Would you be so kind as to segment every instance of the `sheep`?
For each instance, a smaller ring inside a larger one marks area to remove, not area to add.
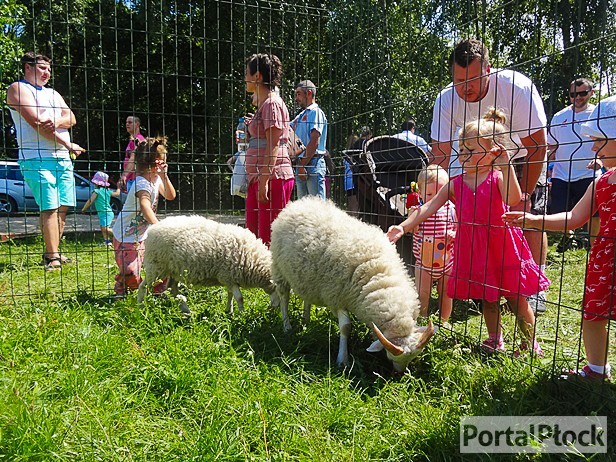
[[[288,315],[288,307],[290,290],[304,300],[304,321],[309,321],[310,303],[329,307],[338,319],[340,334],[337,362],[339,366],[348,364],[347,342],[351,327],[348,312],[352,312],[358,319],[371,327],[378,339],[366,350],[373,353],[385,349],[396,370],[401,373],[421,351],[435,332],[431,322],[425,327],[416,327],[419,305],[417,292],[395,248],[379,228],[362,222],[339,209],[331,202],[308,196],[286,206],[273,223],[270,249],[273,255],[272,277],[279,294],[284,332],[290,332],[291,326]]]
[[[227,310],[232,314],[234,297],[241,312],[244,308],[243,299],[240,287],[260,287],[269,294],[272,306],[278,306],[278,299],[274,285],[271,279],[271,254],[265,244],[248,230],[236,225],[219,223],[200,216],[173,216],[165,219],[149,228],[145,246],[143,267],[146,274],[139,288],[138,302],[142,303],[148,287],[158,279],[169,278],[169,284],[173,295],[177,296],[177,283],[181,280],[200,286],[223,285],[227,287]],[[185,299],[181,299],[181,310],[186,315],[191,315]]]

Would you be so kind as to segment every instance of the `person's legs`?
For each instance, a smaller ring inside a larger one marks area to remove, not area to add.
[[[437,285],[437,290],[439,297],[439,312],[441,321],[444,323],[448,321],[450,317],[452,312],[453,300],[447,295],[446,290],[449,278],[449,274],[444,274],[443,277],[438,280]]]
[[[297,174],[297,170],[296,168],[295,187],[296,185],[297,194],[297,198],[300,199],[308,195],[309,194],[308,185],[308,181],[299,179],[298,175]]]
[[[500,308],[498,302],[488,302],[484,300],[482,302],[483,313],[486,326],[489,336],[501,336],[500,313]]]
[[[429,272],[421,268],[420,266],[416,266],[415,271],[415,283],[417,290],[419,298],[420,304],[420,316],[424,317],[428,317],[428,311],[432,285],[432,278]]]
[[[269,246],[271,239],[271,225],[281,211],[291,199],[294,185],[294,179],[271,179],[269,182],[269,191],[270,199],[267,204],[258,203],[258,236],[265,244]]]
[[[115,278],[115,285],[114,289],[116,294],[121,295],[125,295],[130,290],[136,290],[141,282],[140,272],[142,267],[144,247],[143,242],[139,243],[123,243],[114,238],[113,242],[114,246],[116,265],[117,263],[119,271]]]
[[[251,231],[254,235],[258,237],[258,210],[259,206],[258,199],[258,182],[254,182],[249,185],[247,192],[247,198],[246,196],[245,206],[246,222],[245,224],[247,229]]]
[[[316,157],[312,159],[307,168],[308,176],[306,183],[308,194],[320,197],[325,200],[326,198],[326,184],[325,186],[326,166],[325,159],[322,157]]]
[[[604,366],[607,364],[607,354],[608,334],[607,325],[608,321],[606,319],[598,320],[588,320],[584,319],[582,325],[582,331],[587,360],[591,365]]]
[[[60,237],[60,218],[59,209],[49,210],[41,211],[40,216],[40,225],[44,243],[44,257],[46,262],[51,266],[58,266],[60,261],[59,247]],[[50,261],[52,259],[58,259],[58,265]]]

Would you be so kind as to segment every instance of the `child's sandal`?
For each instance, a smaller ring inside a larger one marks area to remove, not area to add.
[[[56,270],[61,269],[62,265],[61,258],[59,257],[47,257],[43,257],[45,271],[52,271]]]

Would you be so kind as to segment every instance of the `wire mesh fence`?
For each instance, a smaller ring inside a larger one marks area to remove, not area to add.
[[[376,2],[370,0],[291,3],[252,1],[151,2],[113,1],[46,2],[34,1],[11,2],[6,9],[1,76],[3,101],[7,100],[6,87],[23,77],[18,58],[31,49],[53,58],[50,85],[62,96],[75,117],[69,136],[86,151],[74,160],[77,206],[68,213],[61,251],[74,261],[60,272],[43,272],[45,242],[39,234],[39,210],[17,164],[20,140],[7,104],[2,111],[4,158],[0,172],[2,290],[3,302],[35,301],[41,297],[66,297],[82,291],[102,296],[112,294],[117,271],[113,249],[104,243],[97,214],[80,212],[96,186],[90,181],[98,170],[108,174],[112,188],[119,183],[121,194],[111,199],[116,214],[128,198],[125,158],[131,157],[133,138],[167,136],[168,175],[178,194],[173,200],[160,200],[157,215],[197,214],[244,225],[245,200],[230,194],[231,173],[227,161],[236,153],[235,133],[239,118],[256,111],[245,88],[246,58],[254,53],[276,54],[282,62],[282,78],[278,90],[292,118],[303,110],[294,96],[297,82],[308,79],[316,84],[316,97],[328,120],[327,149],[332,162],[327,173],[328,196],[342,208],[386,230],[406,217],[409,185],[428,162],[455,161],[462,152],[457,131],[495,105],[506,111],[507,149],[519,158],[520,196],[533,193],[535,182],[552,204],[549,214],[573,207],[566,199],[580,196],[600,171],[586,168],[600,157],[577,126],[591,115],[592,105],[613,93],[616,35],[613,1],[584,2],[528,1],[454,3],[434,1]],[[536,265],[550,277],[546,314],[539,318],[536,336],[541,341],[553,372],[582,363],[581,318],[589,243],[600,231],[591,229],[575,233],[576,242],[559,233],[529,243]],[[485,338],[486,327],[479,316],[481,296],[467,296],[455,301],[451,320],[455,331],[479,343]],[[490,53],[475,61],[475,50],[467,50],[466,63],[449,62],[453,47],[468,36],[482,39]],[[512,316],[500,318],[512,355],[521,335]],[[398,247],[411,272],[415,263],[412,238],[406,236]],[[472,215],[458,216],[458,226],[478,224]],[[488,243],[461,241],[471,247],[470,258]],[[486,256],[504,266],[505,253]],[[609,312],[601,318],[609,330]],[[615,342],[607,342],[613,357]],[[478,278],[484,288],[493,284]],[[613,281],[614,273],[602,275]],[[566,249],[579,242],[579,249]]]

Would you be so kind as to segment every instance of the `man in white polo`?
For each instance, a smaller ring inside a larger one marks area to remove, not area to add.
[[[522,192],[522,201],[519,207],[534,214],[545,214],[547,202],[546,151],[546,126],[547,120],[542,100],[535,86],[530,79],[517,71],[490,68],[488,48],[478,39],[466,39],[458,43],[451,54],[449,60],[453,81],[440,92],[435,101],[431,130],[433,161],[448,169],[451,176],[462,174],[462,169],[458,159],[458,131],[467,123],[479,119],[493,106],[506,113],[506,126],[511,132],[511,141],[517,148],[513,155],[514,162],[518,162],[518,177]],[[547,235],[540,231],[523,231],[535,261],[544,270],[547,257]],[[529,301],[534,310],[540,312],[545,310],[545,294],[541,292]]]
[[[590,98],[594,95],[593,84],[588,78],[579,78],[571,82],[567,90],[571,104],[554,115],[551,121],[548,131],[548,148],[550,152],[549,159],[553,161],[550,214],[571,211],[584,194],[588,187],[601,172],[589,167],[589,163],[595,159],[595,154],[592,150],[592,141],[580,134],[580,125],[587,120],[596,105],[589,104]],[[590,236],[596,236],[599,230],[598,216],[591,219],[589,228]],[[572,234],[564,236],[557,249],[564,252],[571,244]]]

